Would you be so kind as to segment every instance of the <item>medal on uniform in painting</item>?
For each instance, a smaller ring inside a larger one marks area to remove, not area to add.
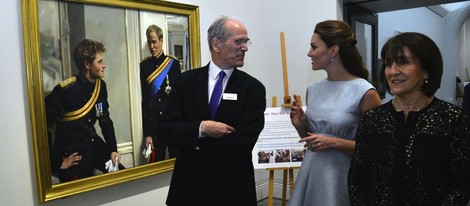
[[[95,104],[95,106],[96,116],[99,117],[103,115],[103,110],[102,103],[99,103]]]
[[[165,92],[168,96],[169,94],[170,93],[172,88],[171,88],[170,84],[169,77],[170,76],[166,75],[166,83],[167,85],[165,89]]]

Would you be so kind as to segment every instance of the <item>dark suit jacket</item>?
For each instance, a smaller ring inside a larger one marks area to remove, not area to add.
[[[176,160],[166,204],[171,206],[184,205],[198,206],[221,205],[230,205],[243,206],[256,205],[256,196],[253,165],[251,155],[252,150],[264,125],[264,113],[266,106],[266,93],[265,88],[261,82],[242,71],[235,69],[230,78],[223,93],[230,93],[237,94],[237,100],[221,100],[217,113],[214,120],[225,123],[235,128],[236,132],[219,139],[208,137],[198,138],[199,127],[202,120],[210,120],[210,111],[208,101],[208,64],[204,67],[188,71],[177,77],[174,83],[166,113],[157,128],[157,133],[167,140],[169,145],[178,147],[179,151]]]

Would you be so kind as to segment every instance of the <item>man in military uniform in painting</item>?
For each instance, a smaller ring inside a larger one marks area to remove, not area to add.
[[[175,148],[168,148],[165,142],[156,136],[155,128],[162,116],[167,103],[168,94],[171,92],[171,88],[170,84],[174,77],[181,74],[180,65],[179,61],[172,57],[165,55],[162,48],[163,42],[163,33],[161,28],[156,25],[150,25],[146,31],[147,43],[151,56],[140,63],[140,73],[142,97],[142,118],[145,148],[151,147],[153,151],[146,160],[150,162],[165,160],[167,148],[169,152],[169,158],[174,158],[177,152]]]
[[[122,170],[123,166],[119,162],[119,156],[117,149],[114,127],[108,110],[109,106],[107,99],[107,93],[106,84],[103,79],[106,66],[103,59],[103,55],[105,48],[102,43],[93,40],[85,39],[76,46],[73,53],[74,60],[79,70],[78,74],[63,81],[57,85],[49,95],[45,98],[47,124],[50,129],[55,124],[55,137],[52,145],[50,145],[51,167],[53,172],[57,174],[61,182],[65,182],[77,179],[93,176],[95,168],[104,173],[111,171],[104,166],[110,159],[115,169],[117,164]],[[98,120],[105,141],[97,135],[94,125]]]

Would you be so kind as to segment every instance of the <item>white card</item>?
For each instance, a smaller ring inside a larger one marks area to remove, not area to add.
[[[233,100],[231,101],[237,100],[237,94],[233,93],[223,93],[223,95],[222,99],[225,100]]]

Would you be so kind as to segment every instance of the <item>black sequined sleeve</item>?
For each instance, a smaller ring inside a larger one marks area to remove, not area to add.
[[[462,115],[457,115],[457,119],[454,125],[450,141],[450,145],[452,153],[451,163],[450,167],[452,176],[452,182],[448,185],[452,187],[446,195],[444,202],[440,205],[465,205],[469,203],[470,197],[470,119],[468,115],[460,114]]]
[[[360,121],[356,137],[356,145],[351,164],[348,176],[348,182],[350,197],[351,205],[366,205],[365,198],[366,186],[367,170],[366,165],[365,159],[366,161],[365,153],[367,148],[368,126],[367,122],[370,117],[370,112],[365,112]]]

